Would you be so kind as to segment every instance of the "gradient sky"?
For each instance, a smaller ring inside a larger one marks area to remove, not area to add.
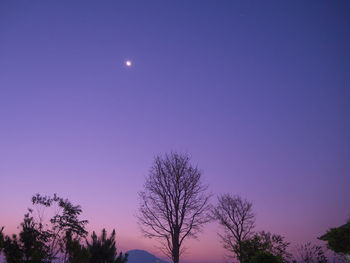
[[[328,228],[343,224],[350,215],[350,6],[349,1],[121,1],[2,1],[0,6],[0,225],[6,225],[6,233],[15,232],[34,193],[50,194],[56,193],[83,207],[83,217],[90,221],[89,229],[116,228],[119,247],[124,250],[138,248],[158,253],[153,242],[142,237],[134,216],[138,207],[137,192],[142,190],[143,183],[155,155],[173,150],[190,153],[202,171],[204,180],[213,194],[229,193],[242,195],[252,201],[257,218],[257,230],[266,230],[284,235],[294,245],[299,242],[313,241]],[[224,253],[216,233],[218,226],[211,223],[197,241],[189,241],[185,262],[222,262]],[[126,58],[135,62],[132,68],[123,67]]]

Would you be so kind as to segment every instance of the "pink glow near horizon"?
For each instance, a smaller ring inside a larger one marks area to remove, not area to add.
[[[350,66],[349,3],[333,2],[276,2],[224,1],[220,3],[209,1],[187,1],[179,3],[137,1],[137,5],[116,1],[97,3],[84,1],[56,2],[34,0],[18,5],[14,1],[0,2],[0,223],[8,234],[16,232],[34,193],[51,195],[56,193],[83,207],[83,217],[90,221],[89,230],[116,229],[119,246],[124,250],[139,248],[155,251],[155,241],[143,238],[136,224],[135,214],[138,208],[137,193],[141,190],[154,156],[171,151],[188,152],[203,173],[203,179],[214,195],[228,193],[241,195],[252,201],[256,217],[256,230],[265,230],[283,235],[293,244],[310,241],[317,242],[317,237],[329,228],[343,224],[350,217],[350,149],[350,80],[348,74]],[[188,241],[187,262],[221,262],[224,253],[216,234],[218,226],[211,223],[197,240]],[[132,57],[132,68],[125,67],[124,61]]]

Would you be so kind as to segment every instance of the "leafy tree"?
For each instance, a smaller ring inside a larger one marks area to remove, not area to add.
[[[327,241],[327,245],[329,249],[333,250],[335,253],[350,254],[350,219],[346,224],[337,228],[331,228],[331,229],[327,231],[327,233],[319,238],[320,240]]]
[[[32,197],[33,209],[28,209],[28,213],[24,214],[24,219],[21,225],[21,230],[18,237],[17,235],[8,236],[4,236],[3,231],[3,226],[0,230],[0,254],[3,249],[7,263],[49,263],[54,262],[77,263],[127,263],[127,255],[121,253],[117,254],[115,239],[115,230],[107,239],[107,234],[104,228],[99,238],[93,231],[91,244],[86,239],[87,232],[84,228],[88,220],[80,220],[79,217],[82,211],[80,206],[75,206],[66,199],[60,198],[56,194],[52,197],[44,196],[37,194]],[[52,208],[53,212],[52,216],[48,220],[44,218],[46,208]],[[86,246],[82,245],[82,240],[86,241]]]
[[[259,251],[254,257],[253,256],[249,262],[250,263],[282,263],[283,261],[283,259],[279,256],[274,255],[267,251]]]
[[[296,248],[295,258],[294,262],[301,263],[327,263],[328,259],[325,254],[321,246],[312,245],[309,241],[308,243],[300,245],[299,244]]]
[[[12,237],[6,236],[4,239],[3,248],[5,256],[6,262],[9,263],[24,263],[23,256],[24,258],[23,251],[19,244],[19,242],[16,235],[12,235]]]
[[[261,231],[261,232],[254,234],[254,236],[249,239],[244,240],[241,244],[242,262],[251,262],[253,258],[260,254],[259,258],[263,257],[268,258],[272,255],[282,262],[287,262],[291,256],[287,251],[288,245],[289,247],[289,242],[284,241],[284,237],[280,235],[274,234],[267,232]]]
[[[66,262],[73,263],[88,263],[90,259],[91,256],[87,248],[82,245],[79,239],[73,239],[72,236],[71,232],[67,232],[66,235],[65,239],[66,245],[65,243],[66,252],[65,250],[67,257]]]
[[[27,213],[25,214],[23,223],[21,223],[22,230],[19,235],[20,237],[20,247],[23,252],[24,262],[42,263],[50,261],[49,248],[46,243],[51,237],[50,233],[45,231],[41,231],[40,227],[36,224],[31,216]]]
[[[4,238],[3,231],[4,227],[1,227],[0,232],[0,255],[3,249],[4,243]]]
[[[79,216],[82,211],[80,206],[74,206],[66,199],[60,198],[55,194],[52,198],[35,194],[32,198],[33,209],[28,209],[28,213],[25,214],[23,222],[21,224],[21,231],[18,239],[17,235],[2,237],[5,257],[8,263],[43,263],[55,261],[59,255],[63,255],[63,260],[67,263],[67,250],[65,246],[67,243],[66,233],[70,233],[71,237],[75,240],[86,236],[87,232],[85,229],[86,220],[79,220]],[[45,209],[50,207],[53,208],[53,215],[49,220],[45,220],[44,215]],[[3,235],[1,230],[1,237]]]
[[[24,217],[24,220],[21,224],[21,230],[19,234],[19,240],[16,235],[11,236],[13,237],[6,236],[3,243],[5,256],[8,263],[22,262],[27,263],[41,263],[50,262],[50,258],[48,253],[49,249],[45,243],[49,237],[45,235],[46,234],[39,231],[38,225],[34,222],[32,216],[31,218],[28,212]]]
[[[86,237],[87,233],[85,226],[88,222],[87,220],[80,220],[79,217],[82,212],[81,206],[75,206],[67,199],[60,198],[56,194],[52,197],[37,194],[32,197],[32,204],[36,207],[38,222],[41,231],[49,233],[50,237],[47,241],[49,244],[50,251],[49,252],[52,260],[56,259],[60,252],[66,251],[65,247],[66,233],[70,233],[73,239],[77,239]],[[47,223],[43,217],[45,209],[50,207],[53,209],[54,213]],[[67,253],[64,254],[64,259],[67,260]],[[33,209],[28,211],[33,215]]]
[[[219,235],[221,238],[224,248],[230,252],[231,252],[232,256],[237,258],[241,263],[244,262],[243,247],[243,242],[251,237],[252,232],[254,227],[255,218],[254,214],[252,210],[252,203],[246,200],[244,200],[239,196],[233,196],[226,194],[218,197],[218,202],[217,206],[212,209],[212,217],[219,222],[223,229],[225,233]]]
[[[97,236],[95,232],[92,233],[91,238],[91,243],[87,242],[87,249],[90,255],[89,263],[126,263],[128,255],[123,256],[122,252],[117,256],[117,252],[115,240],[115,236],[116,234],[114,229],[108,239],[107,237],[107,233],[105,229],[103,229],[100,237]]]
[[[155,158],[154,163],[145,182],[144,191],[139,192],[140,204],[138,219],[145,237],[156,238],[161,242],[163,251],[174,263],[178,263],[180,256],[183,251],[183,243],[186,238],[195,237],[206,223],[210,221],[209,212],[210,206],[208,205],[210,196],[206,193],[207,187],[202,184],[201,179],[201,173],[198,168],[191,165],[189,156],[184,154],[173,153],[163,156],[159,156]]]

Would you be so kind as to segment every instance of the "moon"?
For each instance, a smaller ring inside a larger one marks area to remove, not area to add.
[[[131,67],[132,65],[132,61],[130,60],[126,60],[125,63],[126,68],[127,67]]]

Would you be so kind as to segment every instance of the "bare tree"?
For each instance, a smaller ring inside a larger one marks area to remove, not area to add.
[[[139,193],[140,203],[139,212],[137,216],[142,230],[146,237],[153,238],[158,238],[162,245],[162,250],[174,263],[178,263],[180,256],[183,251],[183,243],[185,239],[191,237],[195,238],[205,223],[210,222],[210,210],[209,201],[210,195],[206,194],[207,186],[203,185],[201,181],[201,173],[197,167],[193,167],[190,163],[190,156],[183,154],[171,153],[164,156],[156,157],[144,185],[144,191]]]
[[[224,233],[219,235],[221,238],[224,248],[234,255],[231,256],[236,257],[241,263],[243,262],[242,251],[243,253],[242,243],[246,240],[251,236],[255,221],[255,216],[252,210],[252,203],[246,200],[244,200],[239,196],[233,196],[226,194],[218,197],[218,202],[217,206],[212,209],[212,217],[219,222],[219,224],[223,227]]]

